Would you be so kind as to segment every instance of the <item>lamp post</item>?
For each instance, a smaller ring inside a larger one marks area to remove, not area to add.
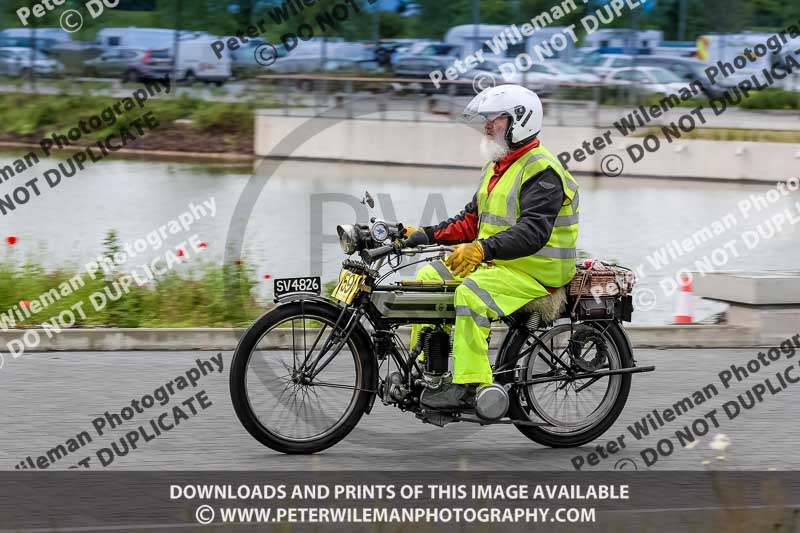
[[[177,92],[177,86],[179,53],[179,46],[182,11],[182,0],[175,0],[175,9],[174,13],[175,19],[175,25],[173,41],[173,69],[172,82],[176,88],[172,93],[173,94]]]
[[[679,0],[679,14],[678,37],[678,41],[685,41],[686,28],[687,6],[687,0]]]
[[[481,15],[480,14],[480,0],[473,0],[472,5],[473,32],[473,43],[476,48],[473,52],[479,49],[479,28]]]

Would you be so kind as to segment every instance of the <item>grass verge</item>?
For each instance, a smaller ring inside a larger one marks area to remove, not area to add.
[[[62,267],[47,271],[40,263],[18,260],[14,249],[9,247],[0,263],[0,320],[8,327],[35,327],[55,319],[63,312],[73,310],[68,314],[76,317],[75,327],[238,327],[247,325],[264,311],[255,296],[256,283],[254,270],[243,261],[222,265],[209,262],[194,262],[191,268],[181,265],[141,285],[132,282],[127,290],[121,288],[123,279],[131,275],[116,269],[91,275],[86,270],[73,267]],[[110,231],[104,243],[103,255],[110,258],[120,249],[115,233]],[[145,281],[143,270],[137,269],[140,274],[138,281]],[[10,316],[16,324],[8,322]]]
[[[0,140],[35,143],[54,134],[65,135],[71,129],[95,116],[101,117],[103,121],[101,128],[82,135],[79,144],[86,145],[110,135],[118,135],[122,129],[132,129],[132,122],[149,111],[160,122],[156,134],[142,137],[129,144],[128,148],[182,151],[252,153],[255,103],[251,102],[234,103],[207,101],[183,95],[177,98],[161,98],[148,100],[143,108],[134,108],[118,116],[110,108],[120,100],[113,97],[84,95],[47,95],[6,92],[0,100]],[[260,101],[258,107],[269,107],[269,103]],[[175,120],[182,120],[183,124],[175,124]]]

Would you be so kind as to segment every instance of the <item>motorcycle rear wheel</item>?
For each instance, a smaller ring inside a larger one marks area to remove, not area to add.
[[[605,376],[596,382],[607,382],[606,396],[612,393],[613,397],[602,397],[603,412],[591,412],[583,426],[580,421],[572,421],[559,426],[558,421],[563,420],[563,414],[557,421],[552,414],[544,413],[542,409],[543,402],[536,398],[535,394],[541,394],[542,386],[515,387],[516,393],[511,394],[509,413],[512,419],[551,422],[549,426],[532,426],[515,424],[516,428],[528,438],[542,445],[555,448],[577,447],[596,440],[611,427],[618,417],[626,404],[631,384],[631,374]],[[615,322],[605,323],[585,322],[584,326],[590,326],[600,333],[609,350],[607,365],[612,369],[634,367],[631,350],[621,326]],[[522,380],[536,357],[536,351],[531,355],[519,361],[518,375]],[[518,353],[525,348],[528,339],[521,335],[508,346],[512,353]],[[573,390],[590,380],[574,381]],[[554,330],[564,326],[555,326]],[[567,387],[565,395],[570,391]],[[581,402],[576,399],[576,405]]]
[[[352,334],[344,347],[310,383],[303,383],[297,372],[308,353],[314,358],[333,330],[341,309],[331,304],[305,301],[283,304],[258,319],[242,336],[232,359],[229,384],[232,403],[238,418],[250,435],[269,448],[287,454],[311,454],[327,449],[345,438],[359,422],[374,396],[374,362],[365,339],[357,333]],[[273,349],[277,343],[281,349]]]

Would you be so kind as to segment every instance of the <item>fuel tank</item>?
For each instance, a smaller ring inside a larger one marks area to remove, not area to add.
[[[371,298],[372,303],[380,314],[387,318],[396,319],[455,319],[454,294],[457,284],[439,282],[422,284],[418,282],[408,281],[400,285],[394,285],[376,286],[373,290]]]

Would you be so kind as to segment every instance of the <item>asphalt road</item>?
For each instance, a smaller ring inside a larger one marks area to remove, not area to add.
[[[179,424],[148,442],[138,441],[136,450],[116,454],[108,469],[149,470],[250,470],[423,469],[573,470],[573,459],[580,454],[586,459],[593,446],[576,449],[548,449],[530,441],[511,426],[480,427],[465,423],[449,425],[443,429],[419,423],[413,416],[377,403],[374,409],[344,441],[322,453],[310,456],[285,456],[264,447],[247,434],[236,418],[228,396],[229,353],[223,353],[223,372],[207,369],[208,375],[192,371],[200,376],[195,385],[177,391],[177,378],[196,366],[196,359],[210,361],[213,352],[119,352],[111,353],[64,353],[30,354],[16,360],[8,358],[0,372],[0,398],[3,408],[3,431],[0,435],[0,467],[12,469],[29,455],[33,461],[61,443],[68,449],[70,439],[85,431],[93,439],[54,461],[50,468],[65,469],[90,456],[90,468],[103,469],[97,451],[110,446],[122,436],[166,411],[169,423]],[[797,359],[782,358],[726,390],[717,375],[734,363],[744,365],[759,352],[755,349],[717,349],[713,350],[642,350],[635,352],[640,365],[656,364],[657,372],[635,375],[629,402],[616,424],[593,445],[606,445],[624,435],[625,448],[583,469],[647,468],[640,452],[666,438],[676,447],[669,456],[660,458],[651,468],[681,470],[722,469],[800,469],[800,457],[795,453],[800,431],[795,408],[799,385],[788,384],[784,390],[775,373],[792,366],[789,377],[800,376]],[[707,400],[638,441],[626,427],[656,409],[660,412],[710,384],[715,384],[718,394],[707,394]],[[99,436],[91,421],[107,411],[119,413],[135,399],[139,399],[172,380],[175,385],[166,406],[154,405],[115,429],[103,428],[104,436]],[[722,406],[769,377],[776,394],[767,389],[762,402],[729,421]],[[708,418],[709,431],[690,449],[680,447],[675,431],[693,422],[715,408],[718,428]],[[725,434],[730,444],[724,452],[709,448],[716,434]],[[191,406],[180,402],[194,396]],[[178,405],[185,416],[173,412]]]

